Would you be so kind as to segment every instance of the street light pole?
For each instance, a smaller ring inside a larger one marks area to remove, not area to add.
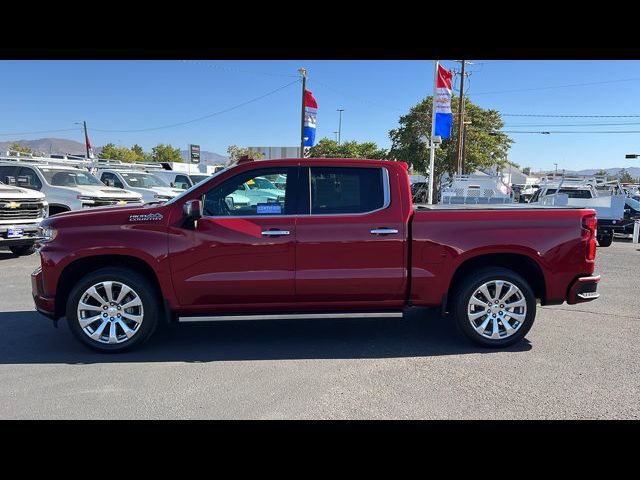
[[[344,109],[337,109],[337,110],[339,113],[339,126],[338,135],[338,139],[337,141],[339,146],[341,143],[341,116]]]
[[[555,167],[554,179],[554,181],[557,176],[557,168],[558,164],[556,163],[554,163]]]

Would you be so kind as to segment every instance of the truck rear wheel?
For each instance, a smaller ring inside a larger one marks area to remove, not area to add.
[[[145,277],[131,270],[124,268],[102,268],[83,277],[72,290],[67,302],[66,315],[71,331],[82,343],[91,348],[103,352],[120,352],[141,344],[151,336],[157,326],[159,313],[159,304],[157,292]]]
[[[35,253],[35,245],[21,245],[19,246],[15,246],[9,247],[11,252],[15,255],[19,256],[23,256],[30,255],[34,253]]]
[[[612,244],[613,240],[613,235],[611,234],[607,234],[605,235],[601,235],[597,236],[597,241],[599,246],[602,247],[608,247]]]
[[[453,315],[458,329],[477,344],[492,348],[502,348],[520,341],[528,332],[532,326],[536,315],[536,301],[534,293],[528,283],[519,274],[504,268],[483,268],[469,276],[461,282],[454,293]]]

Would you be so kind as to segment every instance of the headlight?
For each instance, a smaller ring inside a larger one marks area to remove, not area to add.
[[[154,198],[162,200],[168,200],[172,198],[172,197],[164,195],[160,195],[156,194],[155,193]]]
[[[94,201],[98,199],[95,197],[79,195],[78,194],[76,198],[79,200],[88,201]]]
[[[51,227],[39,227],[39,233],[40,237],[42,237],[40,241],[42,243],[47,243],[52,241],[56,238],[58,231],[55,229]]]
[[[45,218],[49,216],[49,207],[48,202],[44,201],[42,203],[43,214],[43,218]]]

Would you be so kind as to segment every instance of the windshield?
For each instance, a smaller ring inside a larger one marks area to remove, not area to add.
[[[208,175],[190,175],[189,178],[194,182],[192,183],[196,184],[209,178],[211,177]]]
[[[47,183],[53,186],[65,186],[72,187],[80,185],[81,186],[87,186],[91,185],[98,186],[104,186],[104,184],[88,172],[80,170],[54,169],[53,168],[39,168]]]
[[[170,201],[165,202],[165,205],[174,203],[190,193],[193,189],[198,187],[199,189],[200,185],[196,184],[191,187],[172,199],[168,200]],[[217,172],[212,175],[208,176],[209,180],[213,178],[215,178],[221,174],[221,173],[226,172],[226,169]]]
[[[131,187],[145,188],[160,187],[169,187],[169,185],[165,182],[159,178],[152,174],[147,173],[135,172],[120,172],[120,174],[128,185]]]
[[[582,190],[564,189],[560,189],[559,193],[563,193],[568,195],[568,198],[580,198],[587,199],[592,198],[592,195],[590,190]]]

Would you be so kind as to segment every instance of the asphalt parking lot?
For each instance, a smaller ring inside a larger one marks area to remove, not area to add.
[[[286,419],[624,419],[640,417],[640,246],[623,240],[598,250],[596,271],[603,277],[599,287],[601,298],[591,303],[540,308],[535,324],[524,342],[504,350],[484,350],[465,341],[451,324],[428,310],[411,311],[406,319],[225,322],[171,326],[160,331],[138,351],[116,355],[93,354],[73,339],[64,320],[56,331],[50,322],[33,310],[29,274],[38,264],[38,255],[16,258],[7,251],[0,252],[0,419],[196,419]]]

